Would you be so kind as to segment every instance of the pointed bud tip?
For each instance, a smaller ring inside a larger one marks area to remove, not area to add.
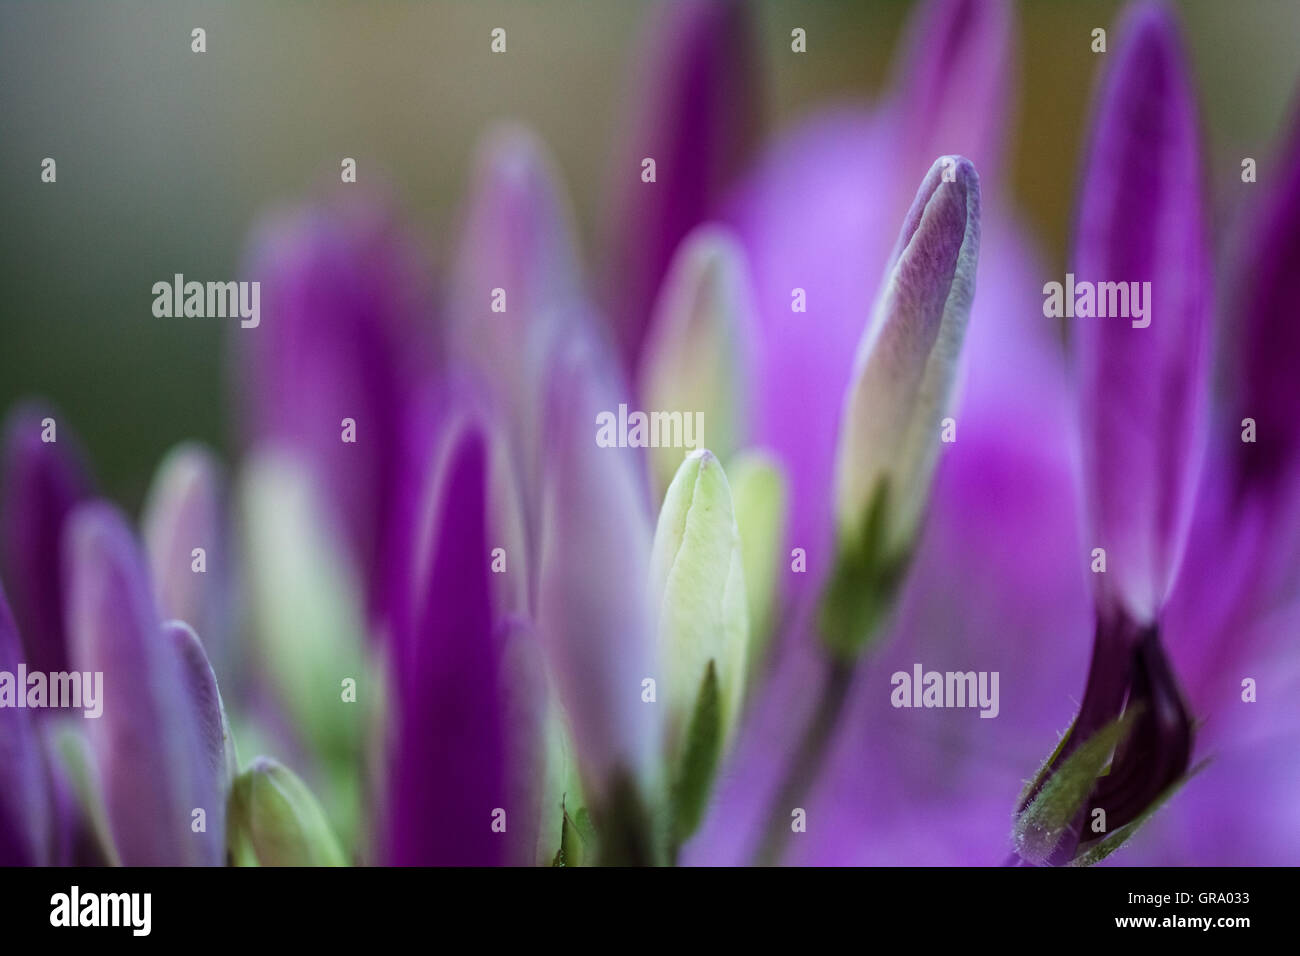
[[[956,267],[960,248],[969,241],[977,241],[979,236],[980,206],[979,176],[972,162],[961,155],[945,155],[936,159],[922,182],[904,224],[895,255],[895,262],[915,261],[932,279],[937,271],[950,275]]]

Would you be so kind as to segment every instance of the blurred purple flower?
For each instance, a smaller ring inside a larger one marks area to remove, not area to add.
[[[1074,432],[1060,347],[1042,314],[1042,267],[996,201],[986,203],[979,283],[965,354],[965,395],[956,416],[960,435],[939,466],[931,512],[891,637],[861,669],[828,770],[808,807],[809,832],[794,842],[788,860],[799,863],[997,863],[1009,849],[1007,818],[1023,779],[1052,735],[1068,723],[1092,628],[1081,557],[1072,463]],[[758,426],[784,457],[798,489],[790,546],[825,537],[825,478],[833,444],[814,408],[833,408],[843,380],[832,364],[848,350],[829,346],[827,321],[792,330],[786,311],[790,287],[817,281],[832,321],[863,296],[858,260],[879,230],[882,163],[894,117],[833,115],[805,126],[776,146],[733,207],[761,285],[760,389],[771,409],[759,409]],[[1278,770],[1278,752],[1296,738],[1296,721],[1240,705],[1240,676],[1274,666],[1283,696],[1298,676],[1278,640],[1297,617],[1296,589],[1274,584],[1272,601],[1235,597],[1218,625],[1205,618],[1207,591],[1219,602],[1229,579],[1277,578],[1280,568],[1258,547],[1295,504],[1268,505],[1225,568],[1222,536],[1247,509],[1227,509],[1213,487],[1201,494],[1204,575],[1184,571],[1163,626],[1179,676],[1188,678],[1196,713],[1219,727],[1203,741],[1215,759],[1129,847],[1128,861],[1285,860],[1291,841],[1268,847],[1269,834],[1294,828],[1295,814],[1284,798],[1296,775]],[[816,577],[795,589],[786,646],[729,769],[714,814],[685,856],[689,863],[747,862],[781,762],[791,755],[815,659],[799,599]],[[1181,356],[1161,337],[1152,361],[1174,388],[1184,389],[1183,406],[1133,453],[1144,458],[1165,448],[1178,468],[1143,481],[1173,484],[1168,503],[1147,516],[1159,521],[1166,558],[1146,572],[1147,594],[1167,592],[1187,515],[1206,350],[1208,293],[1198,288],[1210,268],[1203,257],[1170,265],[1169,291],[1195,313],[1165,305],[1171,324],[1190,323]],[[1001,672],[1003,705],[999,720],[973,721],[960,710],[897,710],[889,706],[889,675],[917,663],[966,671],[976,665]],[[1169,96],[1153,105],[1170,117],[1133,135],[1156,139],[1124,168],[1141,174],[1167,149],[1184,150],[1168,174],[1181,176],[1196,152],[1166,55],[1145,65]],[[1250,361],[1281,369],[1287,360],[1260,326],[1274,321],[1281,295],[1265,283],[1257,289]],[[942,37],[945,21],[933,12],[1007,25],[993,3],[935,3],[920,15]],[[956,60],[998,69],[1008,39],[988,30],[953,31],[985,46],[982,54]],[[1283,200],[1268,207],[1269,248],[1285,248],[1299,222]],[[1232,776],[1253,780],[1263,814],[1240,814],[1241,793]],[[1121,377],[1122,391],[1157,387],[1144,368]],[[941,149],[986,155],[997,146],[977,142],[944,142]],[[1276,290],[1287,274],[1266,255],[1261,270]],[[1126,208],[1133,214],[1166,194],[1148,190]],[[1172,737],[1161,738],[1175,758],[1184,727],[1174,717]],[[1253,669],[1221,674],[1220,661],[1254,661]],[[1199,834],[1193,820],[1218,820],[1218,836]],[[1197,235],[1190,226],[1166,241],[1195,245]],[[1294,429],[1273,434],[1281,447],[1297,448]],[[997,166],[980,170],[996,196]],[[1120,111],[1124,117],[1151,99],[1134,97]],[[967,80],[972,89],[994,91],[1002,84]],[[1181,836],[1160,840],[1162,819]],[[897,91],[889,102],[905,102],[921,93]],[[1218,686],[1215,698],[1196,689],[1211,680]],[[828,246],[853,255],[816,256]],[[956,128],[939,117],[924,128]],[[985,103],[989,115],[1003,115],[1001,104]],[[1136,422],[1152,412],[1132,406]],[[933,96],[940,109],[954,100]],[[1180,146],[1157,145],[1167,135]]]
[[[102,715],[89,723],[88,732],[98,769],[114,845],[125,865],[220,865],[225,859],[225,798],[229,781],[219,702],[211,672],[194,635],[183,624],[162,624],[141,551],[122,516],[110,506],[98,502],[84,505],[69,519],[66,538],[67,609],[73,661],[78,670],[103,673]]]
[[[160,466],[144,506],[141,525],[161,612],[165,617],[186,621],[202,636],[204,647],[223,677],[233,676],[234,632],[237,618],[236,587],[225,474],[213,453],[200,445],[188,444],[172,450]]]
[[[0,709],[0,866],[48,865],[53,855],[54,842],[50,785],[34,711],[18,708],[8,701]],[[0,592],[0,671],[15,675],[19,661],[23,660],[18,634],[2,589]],[[14,692],[26,695],[27,687],[16,687]]]
[[[1078,318],[1071,324],[1081,397],[1085,497],[1092,539],[1107,551],[1107,572],[1093,577],[1102,618],[1125,615],[1141,627],[1154,623],[1179,566],[1200,459],[1213,298],[1202,199],[1199,135],[1194,100],[1176,29],[1168,12],[1154,5],[1138,7],[1119,29],[1120,41],[1109,60],[1080,197],[1074,268],[1080,280],[1150,282],[1149,327],[1117,317]]]
[[[64,568],[61,557],[63,523],[72,509],[92,492],[92,485],[76,435],[49,410],[33,405],[22,405],[9,414],[5,427],[3,459],[3,499],[0,503],[0,561],[26,651],[26,661],[33,670],[53,672],[67,670],[68,649],[62,597]]]
[[[430,297],[413,243],[395,224],[382,203],[364,200],[281,213],[268,219],[254,239],[249,273],[263,283],[263,324],[239,339],[235,382],[247,432],[254,440],[275,442],[292,450],[317,472],[328,496],[335,503],[342,530],[358,565],[369,573],[365,585],[371,612],[382,607],[390,525],[387,514],[398,459],[403,405],[415,383],[437,363],[436,339],[428,319]],[[347,421],[353,424],[354,441],[343,441]]]
[[[543,531],[538,612],[538,628],[556,678],[558,696],[570,719],[585,795],[597,808],[614,798],[611,791],[619,781],[646,789],[652,782],[660,732],[657,708],[647,706],[641,697],[642,681],[655,673],[648,586],[652,527],[643,483],[627,455],[596,446],[593,426],[600,411],[617,407],[616,388],[589,349],[578,344],[556,358],[546,400],[551,439],[544,486]]]
[[[1107,834],[1131,822],[1187,770],[1192,744],[1192,721],[1164,652],[1157,622],[1181,560],[1200,460],[1213,297],[1203,213],[1196,110],[1174,22],[1162,6],[1137,6],[1126,19],[1103,86],[1081,195],[1074,269],[1082,281],[1142,283],[1149,289],[1144,319],[1106,314],[1099,301],[1094,315],[1075,318],[1072,327],[1081,398],[1081,428],[1084,489],[1090,544],[1104,552],[1104,564],[1092,568],[1098,620],[1093,658],[1078,718],[1049,768],[1049,776],[1086,741],[1121,714],[1142,707],[1085,807],[1104,809]],[[1062,838],[1051,858],[1068,862],[1084,834],[1077,830]]]
[[[759,131],[760,77],[754,51],[752,14],[744,0],[687,0],[655,9],[657,21],[638,60],[642,73],[633,85],[633,115],[613,162],[612,218],[607,225],[608,260],[604,269],[604,292],[624,368],[634,373],[656,296],[680,241],[696,226],[720,213],[720,201],[747,161]],[[645,159],[655,162],[654,184],[642,180]]]
[[[396,696],[388,764],[388,800],[383,859],[391,864],[485,865],[504,861],[505,840],[490,828],[491,815],[505,800],[500,652],[491,597],[488,533],[489,473],[487,440],[480,430],[471,426],[451,430],[430,477],[412,580],[410,627],[394,640],[392,680]]]
[[[681,376],[638,381],[659,324],[692,295],[664,295],[669,266],[700,235],[712,238],[736,282],[713,315],[755,400],[731,431],[773,456],[791,480],[792,515],[780,555],[805,548],[808,572],[781,574],[777,639],[701,830],[680,856],[684,863],[750,862],[824,666],[814,597],[824,589],[835,558],[834,463],[846,413],[876,412],[895,390],[881,386],[846,404],[859,340],[909,345],[870,322],[909,197],[937,155],[965,154],[981,172],[979,284],[964,345],[941,356],[957,365],[954,442],[939,456],[927,505],[906,516],[916,549],[887,629],[852,674],[838,731],[806,808],[810,825],[780,859],[796,863],[1000,863],[1011,849],[1008,823],[1025,775],[1071,717],[1094,635],[1093,660],[1070,747],[1139,701],[1147,705],[1093,796],[1113,830],[1137,818],[1187,768],[1193,718],[1206,721],[1197,745],[1215,758],[1129,846],[1129,862],[1263,862],[1300,853],[1296,787],[1300,667],[1284,636],[1300,624],[1300,548],[1276,531],[1300,520],[1300,446],[1291,263],[1300,240],[1300,126],[1256,219],[1233,297],[1237,320],[1220,407],[1208,408],[1211,290],[1193,96],[1170,14],[1145,4],[1126,20],[1106,72],[1082,186],[1073,268],[1082,280],[1151,281],[1155,304],[1149,329],[1118,319],[1077,319],[1071,330],[1082,418],[1075,422],[1060,332],[1042,313],[1043,264],[1007,203],[1001,168],[1015,46],[1011,10],[1003,0],[933,0],[915,14],[891,89],[874,110],[837,110],[794,128],[736,183],[759,123],[748,6],[736,0],[674,4],[645,60],[644,92],[617,160],[606,268],[598,275],[608,326],[587,299],[567,201],[543,146],[518,128],[498,128],[480,151],[447,295],[435,326],[414,248],[383,207],[366,200],[283,215],[259,232],[251,262],[267,293],[263,327],[239,333],[245,429],[254,441],[288,448],[311,471],[351,548],[389,678],[382,746],[375,757],[374,858],[396,864],[579,862],[590,810],[608,860],[649,862],[660,854],[624,840],[652,838],[665,787],[660,709],[641,695],[662,666],[647,584],[655,488],[640,450],[600,448],[592,439],[597,414],[636,400],[670,405]],[[63,648],[59,609],[66,604],[76,666],[105,670],[105,718],[86,727],[115,847],[123,862],[222,862],[225,795],[237,770],[218,686],[198,634],[218,651],[235,613],[216,590],[194,592],[184,559],[209,536],[226,573],[220,486],[211,460],[163,470],[145,520],[154,582],[122,517],[101,503],[77,511],[61,556],[58,526],[88,488],[58,451],[29,445],[26,425],[6,448],[5,571],[29,648]],[[0,711],[0,861],[43,862],[78,837],[53,834],[51,800],[76,803],[62,769],[47,773],[40,729],[24,712]],[[972,720],[972,711],[891,707],[891,673],[925,668],[1000,673],[999,719]],[[20,656],[0,599],[0,669]],[[878,463],[874,441],[845,464],[902,467],[912,452]],[[1081,841],[1075,832],[1036,861],[1068,862]],[[1254,705],[1242,702],[1242,678],[1269,682]],[[1087,576],[1085,555],[1104,546],[1107,573]],[[944,266],[951,248],[925,245],[925,267]],[[209,808],[206,834],[191,830],[194,809]],[[655,182],[640,182],[641,159],[656,160]],[[1204,476],[1199,433],[1214,429]],[[356,445],[341,440],[344,418],[356,422]],[[200,627],[161,623],[163,610]],[[908,489],[928,484],[928,459]],[[52,574],[25,573],[29,555]],[[1237,438],[1250,417],[1256,441]]]

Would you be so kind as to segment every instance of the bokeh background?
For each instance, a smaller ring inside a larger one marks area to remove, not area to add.
[[[179,271],[199,280],[237,279],[248,230],[268,207],[338,183],[340,158],[356,157],[362,183],[389,188],[427,245],[431,270],[452,248],[471,157],[479,138],[496,120],[515,119],[535,127],[557,157],[589,261],[609,189],[610,162],[632,83],[637,43],[656,3],[556,0],[349,3],[231,2],[2,2],[0,20],[0,408],[33,393],[50,399],[87,443],[104,491],[135,508],[162,453],[184,437],[232,448],[225,357],[230,321],[154,319],[150,285]],[[1242,156],[1256,157],[1264,179],[1272,143],[1297,90],[1300,5],[1292,0],[1190,0],[1179,4],[1202,104],[1218,242],[1246,197],[1239,173]],[[1030,0],[1019,4],[1018,105],[1009,175],[1014,201],[1043,245],[1054,276],[1062,272],[1088,103],[1101,60],[1088,49],[1092,27],[1114,29],[1119,2]],[[886,81],[910,3],[772,0],[754,3],[760,28],[767,135],[825,105],[874,99]],[[489,54],[489,32],[498,25],[508,29],[508,55]],[[808,54],[791,55],[788,36],[795,25],[808,31]],[[40,182],[40,162],[46,155],[58,160],[58,184]],[[207,30],[208,52],[191,53],[190,30]]]

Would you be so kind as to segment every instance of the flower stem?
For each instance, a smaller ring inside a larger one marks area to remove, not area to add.
[[[769,810],[764,834],[754,861],[756,865],[769,866],[777,864],[781,858],[791,831],[790,815],[794,808],[801,806],[818,776],[847,698],[854,671],[853,662],[834,655],[826,663],[818,705]]]

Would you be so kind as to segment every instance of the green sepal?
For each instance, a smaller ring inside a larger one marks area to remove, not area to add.
[[[714,661],[710,660],[703,679],[672,788],[671,801],[672,823],[672,845],[679,845],[694,833],[702,820],[722,750],[723,730],[722,708]]]
[[[1013,835],[1016,852],[1026,862],[1039,865],[1046,863],[1092,792],[1098,776],[1102,774],[1115,747],[1128,732],[1140,708],[1131,708],[1124,715],[1107,724],[1085,741],[1055,769],[1034,798],[1016,818]]]
[[[572,815],[562,805],[561,842],[551,866],[561,867],[583,866],[592,857],[596,842],[595,832],[590,820],[590,816],[585,806]]]
[[[910,552],[888,553],[886,539],[889,492],[888,483],[882,481],[873,493],[871,504],[856,536],[842,537],[838,545],[835,565],[821,600],[819,615],[820,636],[831,653],[842,659],[854,660],[881,630],[881,626],[893,607],[910,559]]]
[[[1052,766],[1072,735],[1077,721],[1077,717],[1061,736],[1055,748],[1043,762],[1035,774],[1026,784],[1016,802],[1017,810],[1017,816],[1022,812],[1021,808],[1026,806],[1031,796],[1036,793],[1042,782],[1050,772]]]
[[[1168,786],[1136,818],[1107,835],[1082,847],[1075,857],[1070,861],[1069,866],[1084,867],[1096,864],[1120,848],[1183,786],[1208,765],[1209,761],[1203,760]]]

